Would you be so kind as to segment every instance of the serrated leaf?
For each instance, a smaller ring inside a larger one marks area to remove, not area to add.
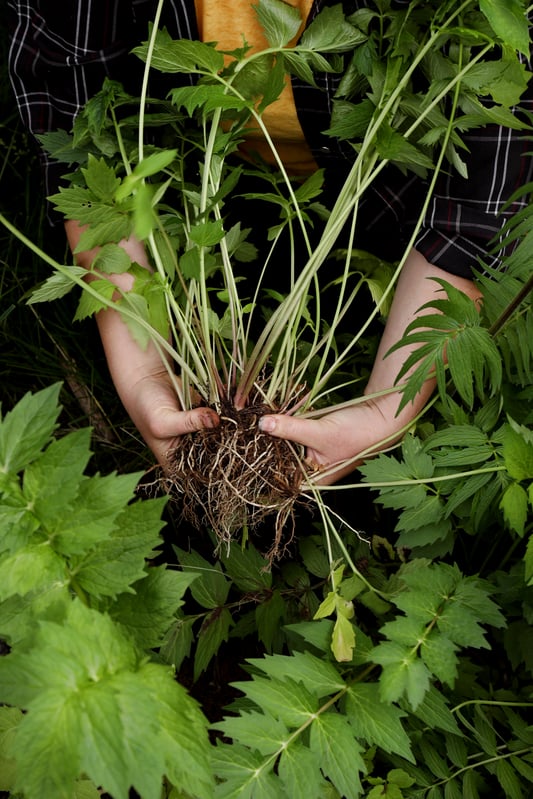
[[[24,596],[32,591],[41,591],[51,587],[56,584],[61,585],[67,583],[67,571],[65,562],[51,548],[47,541],[39,544],[30,544],[3,558],[0,563],[0,602],[14,595]]]
[[[370,654],[372,659],[383,667],[379,682],[381,699],[386,703],[397,702],[401,697],[406,696],[412,708],[416,709],[422,701],[430,685],[430,676],[429,671],[425,665],[410,648],[391,642],[385,641],[374,648]]]
[[[359,44],[366,41],[367,37],[357,28],[348,23],[343,13],[342,6],[338,4],[331,7],[325,6],[308,26],[302,36],[298,48],[314,51],[327,52],[339,52],[350,51]]]
[[[421,657],[431,673],[435,675],[441,682],[453,688],[457,675],[458,659],[456,653],[458,647],[451,641],[443,635],[429,635],[424,640],[420,648]]]
[[[17,708],[11,707],[0,707],[0,791],[11,792],[16,778],[16,763],[12,755],[11,750],[15,736],[16,730],[23,717],[22,711]]]
[[[446,699],[434,686],[431,686],[425,695],[422,701],[417,707],[412,709],[413,714],[422,720],[430,729],[434,728],[457,735],[462,735],[458,726],[454,715],[451,711]]]
[[[242,711],[239,716],[227,717],[222,721],[214,724],[212,728],[222,732],[226,738],[255,750],[262,755],[268,755],[286,748],[289,743],[290,734],[282,721],[270,715],[254,711],[248,712]]]
[[[84,471],[91,456],[90,447],[91,432],[89,428],[82,428],[52,442],[41,456],[28,466],[24,474],[23,492],[28,504],[46,532],[51,537],[56,531],[57,521],[69,513],[78,494]]]
[[[81,278],[85,276],[86,272],[85,268],[73,265],[63,267],[69,270],[70,274],[63,272],[56,271],[41,284],[37,288],[33,289],[27,303],[29,305],[52,301],[61,298],[71,291],[77,284],[72,278],[75,276]]]
[[[98,253],[92,264],[92,268],[99,271],[108,274],[121,274],[129,270],[132,262],[130,257],[123,247],[113,243],[108,243],[101,248]]]
[[[221,561],[228,575],[242,592],[261,592],[272,587],[272,576],[267,559],[260,554],[255,547],[249,545],[245,547],[232,546],[227,552],[221,552]]]
[[[278,766],[278,774],[283,786],[283,795],[292,799],[321,799],[325,796],[328,785],[323,778],[320,771],[320,761],[310,749],[303,745],[299,741],[295,741],[290,746],[283,749]]]
[[[297,727],[310,721],[318,709],[318,702],[316,697],[304,686],[289,679],[285,681],[274,681],[261,677],[255,677],[252,681],[234,683],[235,687],[243,691],[249,699],[262,709],[275,717],[280,719],[289,727]]]
[[[122,593],[109,610],[110,616],[127,630],[142,650],[154,649],[161,645],[164,637],[175,620],[176,610],[183,605],[182,597],[191,582],[195,579],[195,575],[168,570],[163,567],[151,567],[146,576],[132,585],[131,589],[133,593]]]
[[[118,515],[125,511],[132,498],[141,473],[122,475],[112,473],[105,476],[95,475],[84,479],[80,482],[73,507],[64,507],[60,506],[57,513],[51,512],[51,518],[48,524],[53,537],[55,549],[66,556],[81,555],[88,552],[98,543],[106,541],[116,528],[116,522]],[[145,518],[148,522],[149,513]]]
[[[0,423],[0,472],[16,474],[40,455],[43,448],[50,440],[55,429],[60,409],[58,405],[58,400],[61,384],[57,383],[34,394],[27,393],[12,410],[7,412]]]
[[[1,700],[25,707],[27,712],[17,730],[14,751],[17,762],[19,789],[43,799],[71,796],[75,778],[84,772],[95,783],[118,799],[127,799],[131,785],[146,799],[159,799],[162,779],[167,767],[169,730],[162,731],[161,717],[162,709],[161,697],[176,695],[178,711],[173,718],[180,734],[192,748],[202,724],[195,704],[175,682],[172,674],[167,668],[141,661],[131,642],[109,618],[74,601],[63,624],[42,622],[30,649],[0,659],[0,684]],[[208,792],[191,791],[192,795],[209,796]],[[185,749],[180,756],[187,757]]]
[[[117,288],[109,279],[100,279],[94,280],[90,283],[91,291],[85,289],[82,290],[80,300],[74,317],[74,321],[80,321],[99,312],[101,310],[108,308]]]
[[[376,745],[387,752],[397,754],[409,761],[414,762],[409,738],[402,725],[401,719],[406,715],[394,705],[386,704],[382,701],[379,695],[379,688],[377,684],[361,683],[349,687],[346,700],[346,714],[357,738],[367,742],[369,746]]]
[[[307,652],[295,652],[289,656],[277,654],[266,656],[262,658],[254,658],[247,661],[276,680],[282,680],[290,679],[296,682],[300,682],[314,695],[319,698],[341,691],[345,688],[345,684],[334,665]]]
[[[157,30],[150,66],[164,73],[182,73],[206,72],[215,76],[224,68],[224,56],[207,43],[185,39],[175,40],[164,30]],[[134,48],[133,52],[144,60],[147,53],[147,44]]]
[[[216,655],[222,643],[228,640],[230,627],[234,624],[230,611],[225,606],[212,611],[203,623],[197,640],[197,644],[194,662],[194,678],[196,682],[200,675],[207,667],[212,658]]]
[[[356,644],[355,629],[349,618],[338,612],[334,625],[331,644],[331,650],[335,658],[339,662],[350,662],[353,658],[353,654]]]
[[[360,773],[366,773],[366,767],[361,756],[361,749],[355,739],[350,725],[346,718],[335,712],[324,712],[312,723],[310,735],[310,748],[320,762],[320,767],[325,777],[329,779],[345,799],[358,799],[361,793]]]
[[[503,454],[506,468],[510,476],[515,480],[520,481],[528,479],[533,481],[533,443],[528,436],[529,432],[527,428],[514,424],[509,424],[504,427],[503,442]]]
[[[525,528],[528,517],[529,498],[525,489],[517,483],[513,481],[506,489],[501,499],[499,506],[503,513],[505,521],[509,527],[522,537],[525,532]]]
[[[76,564],[75,573],[76,582],[89,594],[96,597],[113,597],[131,589],[132,584],[145,576],[146,559],[153,556],[154,548],[160,543],[159,532],[164,523],[161,519],[162,510],[166,502],[166,498],[158,498],[130,504],[116,517],[114,528],[109,536],[99,542],[97,547],[89,552]]]

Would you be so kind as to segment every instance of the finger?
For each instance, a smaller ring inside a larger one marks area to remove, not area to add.
[[[182,435],[204,429],[209,429],[217,427],[220,421],[218,416],[214,410],[200,407],[189,411],[180,411],[173,409],[160,409],[159,413],[156,419],[152,420],[152,425],[151,434],[158,439],[164,439],[177,438]]]
[[[292,441],[300,444],[308,448],[320,450],[322,436],[314,423],[308,420],[296,418],[288,415],[281,414],[279,415],[264,415],[259,421],[259,426],[260,430],[276,437]]]

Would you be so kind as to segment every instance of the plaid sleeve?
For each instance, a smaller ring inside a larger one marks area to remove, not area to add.
[[[155,13],[156,0],[69,0],[63,3],[56,0],[8,0],[8,24],[10,43],[8,63],[10,78],[22,120],[33,135],[60,129],[70,131],[78,111],[102,86],[105,77],[110,77],[123,83],[128,91],[136,93],[140,84],[143,64],[128,51],[146,37],[149,23]],[[165,5],[164,25],[183,36],[196,37],[196,22],[194,12],[194,0],[169,0]],[[66,167],[53,161],[39,148],[44,172],[46,195],[56,192]]]
[[[430,262],[451,273],[470,278],[480,262],[498,268],[509,251],[503,248],[493,253],[494,243],[507,220],[528,203],[527,196],[506,205],[513,193],[533,180],[532,128],[519,131],[497,125],[488,125],[462,136],[468,150],[465,159],[469,178],[464,180],[455,169],[443,170],[414,245]],[[400,257],[416,223],[427,191],[427,183],[415,176],[406,176],[394,167],[388,167],[367,192],[360,208],[358,245],[391,261]],[[343,143],[324,136],[323,131],[327,129],[338,80],[337,75],[318,75],[319,90],[303,83],[297,79],[293,81],[300,119],[306,136],[318,163],[328,169],[331,196],[335,198],[338,191],[338,181],[345,177],[354,150]],[[533,112],[533,80],[529,86],[514,113],[527,120]],[[345,0],[345,12],[365,4],[361,0]],[[315,0],[312,18],[328,0]],[[525,67],[531,72],[531,58]],[[401,0],[396,0],[397,7],[401,7]]]

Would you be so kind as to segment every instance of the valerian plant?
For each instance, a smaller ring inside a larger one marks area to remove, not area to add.
[[[76,283],[85,286],[76,316],[78,320],[103,308],[117,308],[142,347],[151,339],[168,368],[183,409],[203,402],[216,408],[223,422],[217,430],[182,438],[165,479],[170,491],[177,491],[188,516],[212,527],[226,544],[239,529],[257,526],[267,514],[276,516],[272,556],[283,550],[283,530],[289,527],[295,505],[311,497],[328,513],[316,487],[317,475],[305,464],[301,449],[258,432],[257,421],[264,412],[277,411],[303,415],[331,410],[357,377],[346,378],[346,362],[354,363],[357,350],[371,322],[384,311],[405,258],[387,270],[374,259],[353,257],[353,232],[363,194],[388,163],[429,176],[427,204],[438,173],[446,162],[464,174],[461,133],[492,121],[527,128],[510,111],[527,84],[527,72],[516,54],[528,52],[527,22],[519,3],[503,16],[498,5],[471,2],[415,4],[399,11],[382,2],[345,18],[340,5],[326,6],[293,47],[287,47],[302,23],[298,12],[279,0],[262,0],[256,9],[270,47],[251,53],[247,45],[227,54],[208,43],[174,40],[154,25],[149,40],[135,51],[146,63],[145,82],[135,115],[128,112],[136,103],[112,83],[78,116],[71,145],[55,133],[46,140],[57,157],[69,162],[80,161],[80,151],[90,152],[71,186],[52,198],[65,217],[87,225],[77,249],[101,248],[91,267],[96,279],[87,284],[76,267],[62,267],[34,294],[33,302],[59,297]],[[301,182],[290,179],[263,121],[263,112],[280,94],[288,72],[312,84],[318,72],[342,74],[329,132],[353,151],[353,165],[332,209],[321,203],[321,171]],[[264,252],[255,252],[239,222],[231,222],[231,202],[240,191],[241,179],[254,173],[259,188],[254,194],[280,210],[280,221],[270,227]],[[235,160],[249,123],[261,129],[276,165],[274,170]],[[347,236],[330,318],[323,315],[321,267],[338,247],[342,231]],[[364,287],[369,286],[376,302],[367,320],[344,342],[336,332]],[[171,89],[167,99],[146,96],[150,70],[194,79],[194,84]],[[144,241],[153,261],[153,275],[133,264],[116,244],[133,232]],[[437,331],[438,346],[426,345],[427,354],[405,392],[408,402],[436,353],[441,361],[444,345]],[[477,351],[486,337],[473,323],[457,343],[460,351]],[[287,266],[288,284],[286,292],[273,291],[268,275],[280,257]],[[115,300],[116,288],[107,275],[129,270],[135,279],[133,289]],[[165,124],[164,146],[151,144],[146,133]],[[240,282],[239,262],[254,279]],[[476,315],[474,307],[455,310],[470,318]],[[500,58],[494,51],[504,41]]]
[[[352,491],[374,491],[378,508],[372,526],[393,516],[394,535],[367,534],[367,543],[338,520],[316,493],[322,524],[300,532],[288,560],[272,566],[243,534],[242,547],[221,548],[215,561],[183,545],[174,547],[180,571],[147,565],[157,544],[164,500],[129,503],[139,475],[87,477],[88,433],[83,430],[53,441],[57,389],[29,398],[2,420],[0,634],[12,650],[0,663],[1,789],[33,799],[49,796],[97,796],[100,788],[121,799],[131,786],[142,796],[293,797],[527,797],[533,776],[533,741],[530,728],[533,633],[531,346],[530,272],[533,217],[530,206],[504,233],[519,242],[503,275],[480,263],[481,315],[450,288],[406,334],[422,347],[422,360],[404,389],[406,402],[436,362],[438,400],[394,453],[383,453],[360,469],[364,481]],[[182,379],[176,386],[185,405],[198,393],[207,401],[246,404],[256,391],[269,409],[305,382],[295,401],[301,414],[343,393],[335,375],[346,375],[353,364],[336,331],[320,327],[315,274],[337,239],[336,218],[347,223],[368,183],[386,161],[431,173],[447,159],[461,171],[461,131],[491,121],[506,122],[528,76],[515,54],[529,46],[522,3],[412,4],[406,17],[382,3],[346,22],[335,10],[292,50],[284,49],[287,19],[276,3],[262,3],[260,11],[273,48],[251,68],[245,48],[225,67],[214,47],[173,41],[157,32],[139,52],[153,66],[195,72],[198,85],[173,91],[171,102],[141,99],[141,120],[120,88],[111,83],[77,121],[73,145],[56,136],[57,153],[84,166],[58,200],[66,214],[90,224],[82,246],[104,245],[93,267],[102,282],[83,284],[83,271],[53,263],[56,273],[36,292],[35,301],[58,298],[76,282],[83,288],[78,317],[108,306],[118,308],[141,343],[151,338],[174,359]],[[309,76],[310,69],[335,69],[347,43],[355,53],[344,71],[330,132],[352,144],[357,166],[329,216],[320,202],[319,178],[294,186],[283,175],[260,169],[270,200],[283,210],[270,239],[326,217],[323,236],[285,298],[268,297],[263,333],[252,339],[253,320],[267,304],[267,296],[241,297],[232,268],[256,257],[242,229],[224,227],[225,210],[242,179],[230,156],[249,113],[261,124],[261,104],[276,95],[282,67]],[[206,742],[207,719],[173,677],[175,668],[197,681],[252,636],[254,645],[234,683],[234,701],[212,724],[213,747]],[[384,308],[400,265],[387,268],[346,248],[335,319],[345,315],[355,270],[377,298],[374,316]],[[111,244],[136,229],[153,256],[155,273],[149,280]],[[115,301],[104,275],[131,268],[137,280],[133,292]],[[174,132],[170,150],[144,142],[145,131],[164,122]],[[506,42],[501,59],[492,60],[499,40]],[[368,59],[374,67],[363,77],[359,66]],[[355,349],[369,328],[367,322],[355,337]],[[410,78],[426,80],[418,95]]]

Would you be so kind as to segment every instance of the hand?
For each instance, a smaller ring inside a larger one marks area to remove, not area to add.
[[[261,430],[274,436],[298,443],[306,448],[306,462],[311,466],[325,469],[339,463],[339,468],[317,481],[322,485],[329,485],[350,473],[360,465],[363,459],[357,457],[361,452],[370,455],[369,450],[378,451],[382,441],[390,436],[394,439],[395,427],[392,420],[388,421],[379,404],[369,399],[360,404],[334,411],[319,419],[305,419],[283,414],[267,415],[260,419],[259,426]]]
[[[219,418],[215,411],[206,407],[200,407],[184,412],[180,407],[176,392],[165,369],[160,372],[142,377],[136,384],[130,387],[125,402],[126,409],[133,422],[160,465],[164,469],[168,463],[169,455],[176,446],[180,436],[197,430],[216,427],[219,423]]]

